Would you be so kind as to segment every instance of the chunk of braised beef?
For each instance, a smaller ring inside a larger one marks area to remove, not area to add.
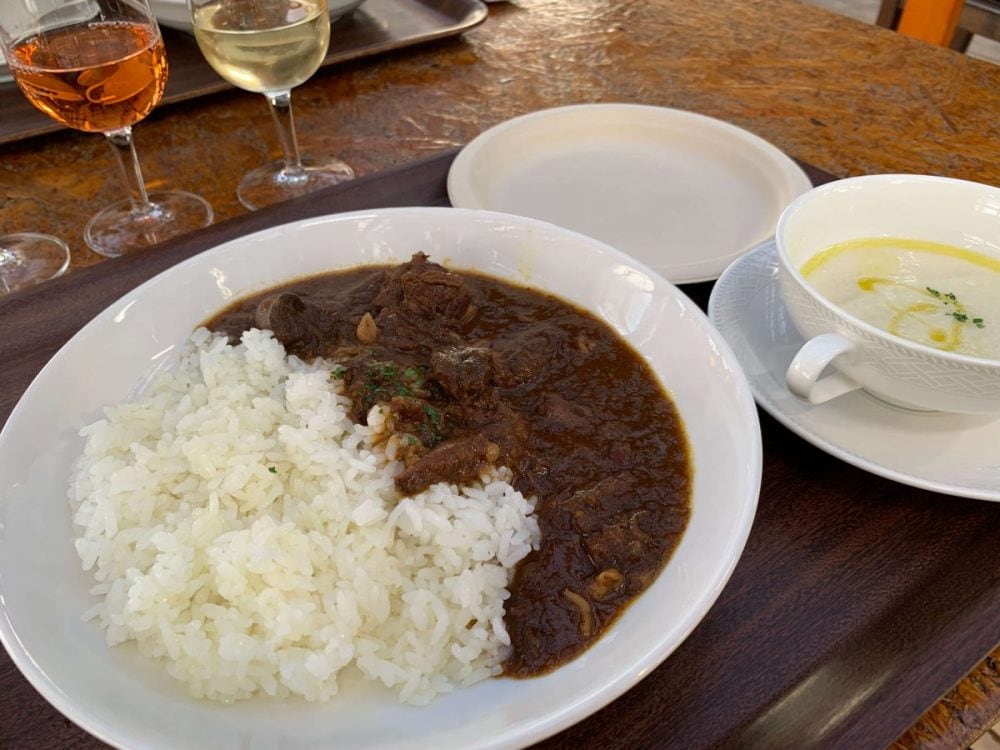
[[[596,568],[602,568],[622,564],[624,552],[631,538],[627,528],[621,525],[609,524],[600,529],[584,535],[583,546]]]
[[[504,388],[516,388],[538,379],[552,368],[558,367],[564,359],[561,354],[569,345],[564,332],[555,327],[543,324],[539,324],[529,329],[518,331],[517,335],[497,336],[490,345],[490,349],[495,383]]]
[[[267,297],[260,301],[254,311],[254,325],[258,328],[271,330],[277,340],[283,344],[288,352],[307,360],[327,355],[333,343],[339,339],[337,321],[331,312],[304,299],[298,294],[286,292]]]
[[[562,494],[553,499],[563,509],[577,531],[584,533],[594,532],[603,528],[610,520],[611,510],[617,507],[622,497],[626,497],[631,490],[631,483],[623,477],[615,475],[606,478],[587,488]]]
[[[441,443],[396,477],[396,488],[405,494],[417,492],[438,481],[445,481],[459,484],[475,480],[486,468],[503,465],[519,475],[527,459],[530,433],[527,420],[502,402],[493,410],[471,410],[461,413],[465,418],[466,431]],[[452,411],[447,406],[440,411],[443,430],[447,432],[459,421],[459,407]]]
[[[438,322],[420,317],[400,308],[387,307],[380,310],[374,318],[378,331],[379,341],[382,346],[426,360],[432,352],[441,346],[455,345],[461,342],[461,333],[442,327]]]
[[[525,347],[516,341],[497,340],[491,348],[493,367],[497,384],[505,388],[513,388],[529,382],[542,372],[546,363],[546,357],[543,351],[533,348]]]
[[[481,432],[462,435],[442,443],[431,450],[411,466],[398,473],[394,479],[397,490],[406,495],[415,494],[438,482],[467,483],[476,479],[486,470],[497,462],[501,451],[500,447]]]
[[[583,534],[582,545],[598,570],[612,568],[628,572],[627,588],[633,591],[638,583],[643,588],[646,583],[640,583],[658,571],[659,551],[670,545],[670,539],[678,536],[683,529],[683,525],[676,526],[657,524],[650,510],[640,509],[624,510],[606,517],[604,524],[597,528],[592,527]]]
[[[470,311],[471,296],[461,277],[444,270],[426,269],[419,272],[412,271],[403,275],[402,280],[403,292],[402,307],[424,316],[432,316],[451,320],[468,322],[467,317],[475,311]]]
[[[492,374],[492,359],[489,351],[486,347],[470,345],[466,346],[450,347],[434,352],[431,357],[431,375],[440,385],[446,394],[466,406],[477,404],[488,409],[496,402],[491,388]]]
[[[402,276],[409,271],[433,265],[424,253],[419,252],[412,255],[410,260],[397,266],[390,268],[381,280],[376,292],[373,303],[376,309],[387,307],[398,307],[401,303],[403,296]]]
[[[591,407],[581,403],[572,402],[555,392],[549,392],[543,397],[539,408],[539,415],[544,421],[547,430],[557,432],[574,432],[578,434],[591,434],[598,420]]]
[[[376,308],[387,308],[404,312],[409,316],[414,316],[426,325],[447,328],[463,327],[474,319],[478,310],[462,277],[437,264],[429,262],[424,253],[416,253],[410,261],[396,268],[388,274],[375,299]]]
[[[462,410],[462,421],[468,431],[481,432],[500,447],[501,451],[499,464],[511,469],[516,476],[522,473],[529,456],[530,425],[527,419],[501,400],[493,408],[467,407]]]
[[[571,530],[580,535],[583,549],[594,566],[595,572],[603,570],[628,571],[630,575],[643,572],[635,569],[647,549],[654,549],[662,545],[659,535],[664,530],[673,532],[673,528],[654,523],[650,511],[641,505],[636,482],[630,474],[609,476],[586,489],[563,493],[550,499],[546,514],[547,522],[553,530],[564,534]],[[678,530],[683,528],[683,521],[678,521]],[[619,581],[611,588],[618,589]]]

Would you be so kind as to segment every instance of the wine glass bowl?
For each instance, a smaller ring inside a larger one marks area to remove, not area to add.
[[[350,166],[335,158],[319,162],[300,158],[291,106],[291,89],[305,82],[318,70],[330,46],[330,21],[327,0],[188,0],[195,38],[209,65],[222,77],[238,88],[264,95],[269,103],[284,158],[282,162],[262,166],[245,174],[237,189],[238,198],[246,207],[253,209],[305,194],[353,178],[354,173]]]
[[[107,207],[92,218],[84,233],[87,244],[97,253],[113,257],[210,224],[214,215],[210,206],[201,198],[185,191],[163,191],[147,195],[132,140],[131,126],[145,118],[161,100],[169,70],[161,34],[146,0],[74,0],[68,3],[51,0],[5,0],[0,6],[0,39],[11,73],[26,97],[34,106],[65,126],[85,132],[103,132],[111,146],[130,196]]]
[[[107,132],[135,124],[150,113],[162,96],[167,76],[167,61],[162,41],[150,26],[141,23],[120,21],[66,27],[13,44],[11,63],[17,82],[31,103],[54,119],[69,127],[88,132]]]
[[[193,30],[201,51],[214,69],[239,88],[256,93],[268,93],[285,91],[304,83],[319,69],[329,47],[330,22],[325,3],[314,0],[285,1],[261,3],[244,0],[213,0],[197,7],[193,14]]]

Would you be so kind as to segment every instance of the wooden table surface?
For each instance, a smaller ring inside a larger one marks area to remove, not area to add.
[[[885,172],[922,172],[1000,184],[1000,68],[791,0],[520,0],[491,6],[489,20],[464,36],[326,69],[294,93],[300,138],[305,154],[338,154],[364,176],[463,144],[485,128],[519,114],[546,107],[582,102],[619,101],[677,107],[725,119],[755,132],[793,156],[838,176]],[[137,145],[149,187],[170,186],[199,192],[213,204],[219,221],[242,215],[234,188],[242,172],[277,154],[270,117],[261,96],[232,92],[162,108],[136,128]],[[49,231],[71,243],[73,270],[105,262],[109,278],[126,279],[132,258],[107,262],[84,247],[81,233],[89,216],[122,193],[109,152],[99,136],[64,132],[0,147],[0,229]],[[888,725],[897,720],[908,695],[917,701],[905,709],[914,717],[931,708],[896,744],[901,747],[963,748],[997,714],[1000,683],[996,660],[984,657],[1000,640],[999,623],[994,632],[979,633],[972,648],[965,639],[936,660],[970,676],[946,695],[947,685],[928,700],[915,684],[870,687],[887,695]],[[927,493],[897,491],[898,486],[843,467],[765,419],[765,441],[808,458],[810,465],[842,476],[837,492],[872,493],[890,503],[901,524],[920,525],[936,513],[942,499]],[[778,702],[756,716],[746,716],[742,732],[725,736],[725,744],[770,746],[766,738],[790,737],[812,715],[830,717],[813,705]],[[981,577],[984,593],[1000,586],[994,561],[976,538],[956,531],[942,542],[964,546],[975,559],[948,568],[955,575]],[[31,728],[5,726],[14,714],[0,715],[0,736],[19,748],[98,746],[81,738],[47,746]],[[971,521],[963,530],[997,528],[1000,509],[969,501],[954,512]],[[587,746],[596,725],[589,721],[553,746]],[[793,468],[770,469],[765,465],[765,492],[779,493]],[[846,730],[816,737],[816,744],[864,745],[864,739]],[[928,580],[926,595],[947,599],[947,580]],[[860,675],[866,640],[859,638],[850,668]],[[643,699],[642,685],[619,702],[624,710]],[[752,582],[736,579],[739,595],[761,595]],[[917,637],[923,630],[916,624],[899,630],[899,639]],[[697,648],[694,644],[673,658],[681,669]],[[906,611],[917,621],[923,617],[919,601],[908,601]],[[5,690],[19,679],[8,670],[0,678]],[[169,259],[172,245],[145,251]],[[86,284],[99,284],[101,272],[86,272]],[[52,283],[73,290],[72,276]],[[54,715],[30,719],[39,723],[61,721]],[[16,333],[8,333],[7,347],[17,347]],[[980,600],[980,614],[998,599]],[[622,744],[642,745],[634,732]],[[921,680],[918,668],[907,673],[907,680]],[[958,602],[953,624],[964,616]],[[725,670],[725,662],[704,667]]]

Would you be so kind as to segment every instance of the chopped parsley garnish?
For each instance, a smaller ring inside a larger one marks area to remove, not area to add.
[[[425,383],[425,376],[419,367],[413,366],[409,366],[403,369],[402,374],[403,379],[412,385],[419,388]]]
[[[369,383],[379,381],[394,380],[398,374],[397,366],[391,362],[374,362],[367,365],[367,378]]]
[[[269,468],[268,466],[268,471],[273,474],[277,474],[278,470],[275,466],[270,466]]]
[[[425,414],[429,419],[436,430],[440,431],[442,424],[442,417],[439,410],[429,404],[425,404],[423,410]]]
[[[331,377],[336,380],[341,380],[345,377],[346,373],[346,368],[339,366],[335,366],[331,372]]]
[[[365,390],[371,400],[386,399],[395,396],[402,396],[406,397],[414,395],[410,385],[418,385],[410,375],[411,372],[419,375],[419,371],[415,368],[409,367],[401,371],[397,364],[390,362],[379,362],[369,364],[366,371]]]
[[[969,315],[962,304],[957,300],[957,296],[952,292],[944,293],[928,286],[924,288],[933,298],[940,300],[945,306],[952,305],[955,309],[944,314],[951,317],[960,323],[965,323],[970,322],[978,328],[984,328],[985,324],[984,319],[980,317],[974,317],[970,319]]]

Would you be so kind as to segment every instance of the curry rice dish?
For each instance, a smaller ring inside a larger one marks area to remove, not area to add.
[[[403,504],[441,487],[492,487],[499,503],[513,502],[524,516],[514,525],[521,556],[507,554],[507,587],[496,594],[502,603],[503,622],[493,629],[500,641],[493,670],[521,678],[541,674],[569,660],[591,645],[637,595],[649,586],[677,546],[690,515],[691,463],[681,420],[647,364],[605,324],[588,313],[550,295],[476,274],[450,271],[418,254],[400,266],[371,266],[304,279],[235,303],[205,325],[234,344],[260,330],[270,331],[294,362],[324,363],[352,421],[391,465],[394,502]],[[541,539],[529,532],[536,522]]]

